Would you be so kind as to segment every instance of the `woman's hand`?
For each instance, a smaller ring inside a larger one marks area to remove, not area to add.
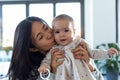
[[[58,62],[58,59],[63,58],[64,58],[64,53],[58,49],[53,49],[51,52],[51,72],[55,74],[56,72],[57,67],[62,64],[64,60],[59,60]]]
[[[77,47],[78,48],[73,49],[72,51],[75,59],[85,60],[86,63],[89,63],[89,60],[90,56],[89,58],[89,53],[86,46],[85,42],[81,42]]]
[[[88,66],[91,72],[95,71],[94,70],[94,68],[90,62],[90,58],[89,53],[86,46],[85,42],[82,42],[77,46],[78,47],[73,50],[72,51],[75,59],[77,59],[84,60]]]

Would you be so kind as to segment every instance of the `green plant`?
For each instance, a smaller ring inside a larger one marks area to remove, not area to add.
[[[12,51],[12,46],[7,46],[2,48],[4,49],[2,50],[5,50],[7,55],[8,55],[8,53],[11,49]]]
[[[104,63],[99,61],[100,60],[96,60],[95,62],[99,69],[101,70],[101,68],[104,72],[104,69],[107,73],[110,72],[119,72],[119,57],[120,55],[116,55],[111,58],[113,59],[106,59]],[[106,50],[110,48],[114,48],[118,50],[119,52],[120,50],[120,48],[118,44],[116,43],[107,43],[105,44],[104,42],[103,44],[97,45],[96,48],[99,49],[106,49]],[[102,66],[102,64],[103,64],[103,65]]]

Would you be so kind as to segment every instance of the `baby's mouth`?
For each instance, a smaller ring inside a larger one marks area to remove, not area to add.
[[[66,39],[62,39],[59,41],[63,42],[67,40]]]

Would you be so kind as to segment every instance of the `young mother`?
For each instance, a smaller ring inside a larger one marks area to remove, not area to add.
[[[53,35],[52,30],[44,20],[40,18],[36,17],[27,17],[27,18],[20,22],[17,27],[15,33],[14,39],[13,52],[12,58],[9,69],[8,73],[9,79],[10,80],[35,80],[39,79],[39,74],[38,70],[37,70],[40,65],[41,61],[42,61],[46,54],[52,47],[55,43]],[[62,64],[63,61],[57,61],[57,59],[62,58],[65,56],[56,49],[52,51],[52,56],[51,69],[52,67],[51,73],[55,73],[56,72],[56,68],[61,64]],[[74,50],[73,51],[74,57],[78,59],[83,59],[87,61],[89,61],[89,59],[87,51],[79,46]],[[78,55],[80,54],[80,50],[82,50],[84,53],[84,55]]]

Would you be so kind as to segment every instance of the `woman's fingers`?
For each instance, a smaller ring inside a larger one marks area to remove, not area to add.
[[[59,51],[59,50],[60,49],[56,48],[52,50],[51,53],[53,56],[54,54],[55,53]]]
[[[80,46],[79,45],[76,49],[72,50],[75,60],[76,59],[84,60],[87,64],[89,61],[89,57],[90,59],[88,51],[84,48]]]
[[[64,59],[63,59],[59,61],[57,61],[56,65],[57,67],[63,63],[64,61]]]
[[[72,50],[72,53],[76,54],[76,52],[80,51],[80,46],[78,46],[78,47]]]
[[[78,48],[72,50],[73,55],[75,56],[80,55],[84,55],[86,53],[84,48],[83,48],[79,46],[80,47],[76,47]]]
[[[58,49],[54,49],[56,50],[52,50],[51,53],[51,57],[53,57],[57,62],[57,59],[62,58],[64,58],[64,52],[63,52]]]
[[[88,49],[86,47],[86,43],[84,42],[80,42],[79,46],[80,46],[85,49]]]
[[[83,60],[87,63],[89,63],[90,59],[90,57],[88,56],[89,55],[85,53],[84,55],[76,55],[74,56],[76,60],[77,59]]]

